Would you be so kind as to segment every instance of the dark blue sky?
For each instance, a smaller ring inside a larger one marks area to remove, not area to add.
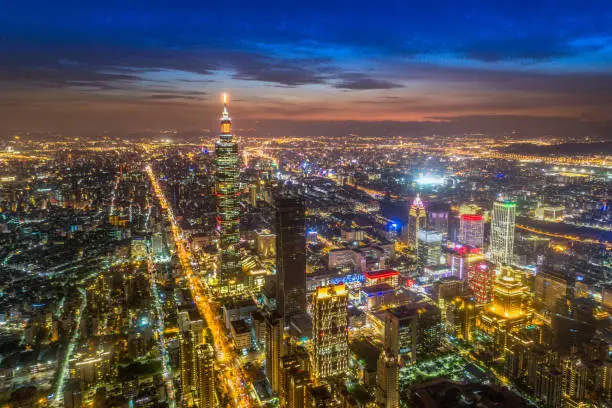
[[[608,1],[425,1],[351,2],[161,1],[57,1],[0,1],[0,121],[3,129],[55,130],[98,130],[104,128],[128,130],[166,127],[192,129],[209,127],[218,110],[219,92],[229,91],[233,99],[233,115],[251,126],[257,121],[278,120],[303,128],[322,121],[339,120],[421,122],[478,123],[477,118],[534,123],[529,120],[612,121],[612,3]]]

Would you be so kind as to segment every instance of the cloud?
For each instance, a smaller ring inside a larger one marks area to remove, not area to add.
[[[341,75],[341,81],[333,85],[336,89],[357,90],[380,90],[398,88],[404,87],[404,85],[384,80],[372,78],[362,74],[354,73]]]

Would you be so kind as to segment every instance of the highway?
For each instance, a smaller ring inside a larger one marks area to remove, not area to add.
[[[187,248],[184,237],[155,175],[150,165],[147,165],[146,171],[162,208],[167,211],[168,217],[171,224],[172,233],[176,248],[178,258],[193,298],[200,313],[205,320],[208,327],[211,331],[216,352],[217,362],[228,367],[233,371],[225,377],[230,395],[236,407],[253,407],[252,399],[247,389],[244,373],[240,365],[238,358],[229,342],[221,323],[217,318],[211,306],[212,302],[199,278],[194,275],[191,265],[192,254]]]
[[[157,283],[155,277],[155,266],[152,260],[151,252],[149,251],[147,258],[147,269],[149,273],[149,277],[152,294],[155,302],[156,317],[155,328],[159,342],[159,346],[162,356],[163,377],[165,382],[169,401],[169,408],[176,408],[173,380],[169,362],[169,355],[167,351],[164,333],[165,324],[164,323],[163,302],[159,295],[157,288]]]
[[[603,241],[587,238],[581,238],[574,235],[562,234],[544,231],[535,228],[520,224],[516,224],[516,228],[536,234],[556,238],[577,242],[589,244],[605,245],[608,249],[612,247],[612,242]]]

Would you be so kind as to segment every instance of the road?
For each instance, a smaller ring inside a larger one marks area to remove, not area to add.
[[[178,258],[193,298],[200,313],[205,320],[208,327],[211,331],[216,352],[217,362],[230,368],[233,372],[226,379],[229,392],[236,407],[253,407],[252,399],[247,388],[246,378],[240,364],[239,360],[227,338],[225,331],[213,310],[211,306],[212,302],[200,279],[194,275],[191,265],[192,254],[187,248],[186,241],[155,175],[150,165],[147,165],[146,170],[162,209],[166,210],[171,224],[172,233],[176,248]]]
[[[151,289],[155,304],[155,308],[157,317],[156,321],[155,330],[158,336],[159,346],[162,356],[162,363],[164,382],[165,382],[169,401],[169,408],[176,408],[174,386],[169,361],[169,355],[167,351],[164,335],[164,322],[163,301],[160,297],[157,288],[157,283],[155,279],[155,266],[151,258],[151,253],[149,252],[147,259],[147,267],[149,274]]]
[[[69,363],[79,338],[82,316],[87,303],[86,291],[81,288],[77,288],[83,298],[79,309],[75,316],[75,324],[73,334],[68,345],[64,359],[61,363],[59,374],[59,376],[54,394],[52,395],[53,401],[52,405],[57,407],[61,406],[61,402],[63,401],[64,387],[65,380],[68,374],[69,368]]]

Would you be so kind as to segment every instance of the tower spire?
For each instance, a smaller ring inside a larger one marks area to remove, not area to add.
[[[231,135],[231,119],[228,112],[228,94],[223,92],[222,96],[223,104],[223,108],[222,115],[220,119],[221,123],[221,135]]]

